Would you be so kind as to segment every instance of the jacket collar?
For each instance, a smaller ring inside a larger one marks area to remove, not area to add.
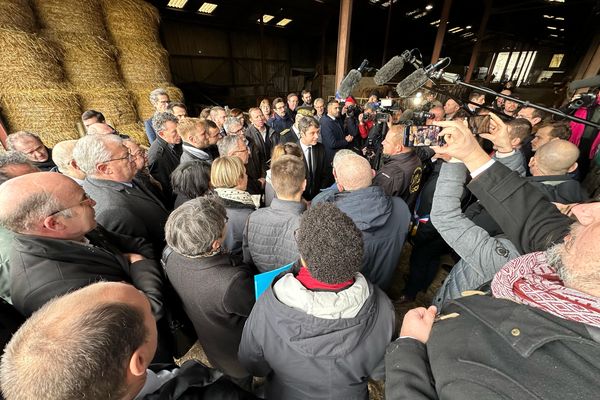
[[[306,210],[306,206],[304,202],[299,202],[283,200],[276,198],[274,198],[271,203],[270,207],[275,210],[279,210],[296,214],[300,215]]]

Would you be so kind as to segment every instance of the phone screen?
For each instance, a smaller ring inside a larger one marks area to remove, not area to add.
[[[421,126],[416,126],[406,126],[404,133],[404,146],[412,147],[423,146],[440,146],[445,144],[443,137],[439,137],[439,133],[441,132],[442,128],[438,126],[431,125]]]
[[[468,124],[469,128],[474,134],[489,133],[490,131],[490,115],[482,115],[480,116],[474,116],[468,117]]]

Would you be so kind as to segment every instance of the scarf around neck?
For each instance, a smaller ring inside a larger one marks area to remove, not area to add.
[[[215,188],[215,191],[219,197],[228,200],[248,205],[253,205],[256,209],[256,204],[251,196],[248,192],[233,188]]]
[[[549,265],[543,252],[535,252],[517,258],[509,262],[495,275],[491,285],[493,297],[500,298],[531,306],[564,319],[598,327],[600,327],[600,298],[569,288],[565,287],[554,268]]]

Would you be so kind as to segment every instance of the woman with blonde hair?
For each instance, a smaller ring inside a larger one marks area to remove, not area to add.
[[[238,260],[242,260],[242,244],[243,232],[246,221],[250,213],[256,209],[256,205],[251,195],[246,191],[248,180],[245,167],[240,158],[231,156],[225,156],[217,158],[213,161],[211,171],[211,182],[217,195],[221,198],[225,207],[229,222],[224,244],[234,258]]]
[[[279,158],[284,155],[292,155],[297,157],[303,160],[303,154],[302,150],[298,144],[291,142],[276,145],[273,149],[270,162],[271,165]],[[266,207],[270,206],[272,201],[276,196],[274,189],[271,182],[271,171],[270,169],[266,171],[266,179],[264,201]]]

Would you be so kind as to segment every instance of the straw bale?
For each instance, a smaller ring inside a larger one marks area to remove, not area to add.
[[[149,95],[151,91],[157,88],[162,88],[166,90],[169,95],[170,100],[174,102],[184,102],[183,92],[178,88],[169,83],[162,82],[164,83],[158,83],[154,85],[138,85],[130,87],[133,93],[139,116],[144,120],[150,118],[154,113],[154,109],[149,100]]]
[[[99,0],[32,0],[37,13],[38,19],[42,28],[58,32],[65,32],[81,34],[88,34],[105,37],[107,33],[104,24],[101,5]]]
[[[0,28],[4,28],[14,30],[19,30],[31,33],[35,31],[35,20],[32,9],[29,4],[28,0],[2,0],[0,3]]]
[[[80,120],[81,112],[79,102],[75,92],[65,89],[55,89],[53,90],[35,90],[3,92],[0,98],[0,104],[2,108],[2,114],[6,121],[10,132],[21,130],[27,130],[39,134],[45,144],[51,147],[59,141],[70,139],[75,139],[79,137],[75,124]]]
[[[138,39],[144,41],[148,41],[159,42],[158,30],[159,20],[159,15],[158,11],[155,7],[143,0],[102,0],[107,27],[110,34],[119,48],[123,39],[130,38],[130,40]]]
[[[139,123],[122,125],[116,125],[115,127],[119,133],[125,134],[129,136],[133,140],[140,145],[144,146],[149,147],[149,143],[144,127],[143,123]]]
[[[120,86],[120,77],[117,62],[117,49],[106,40],[100,37],[83,34],[74,35],[67,33],[61,33],[45,31],[46,35],[59,47],[62,49],[63,56],[63,66],[67,79],[75,86],[79,88],[106,87],[107,85]]]
[[[62,56],[60,50],[48,40],[37,35],[19,31],[0,29],[0,75],[0,89],[8,90],[15,89],[28,89],[59,88],[64,81],[64,73],[60,61]]]
[[[116,125],[133,124],[139,121],[133,98],[130,92],[122,87],[112,87],[108,88],[86,89],[78,89],[79,96],[81,101],[81,105],[83,110],[93,109],[102,112],[108,121]]]
[[[119,47],[119,62],[123,78],[128,85],[134,85],[144,83],[170,81],[171,76],[170,71],[169,60],[167,51],[155,42],[133,41],[125,46]]]

